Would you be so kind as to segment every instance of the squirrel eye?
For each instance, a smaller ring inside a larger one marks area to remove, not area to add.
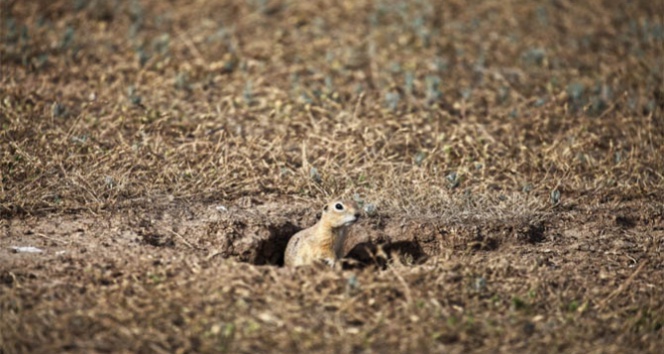
[[[336,203],[335,205],[335,209],[340,211],[343,210],[343,204],[339,203]]]

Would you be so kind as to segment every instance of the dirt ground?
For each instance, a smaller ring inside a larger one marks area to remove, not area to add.
[[[664,2],[548,1],[243,1],[0,1],[0,354],[69,352],[88,353],[268,353],[469,353],[659,353],[664,341]],[[325,202],[340,197],[355,199],[366,211],[347,239],[344,269],[283,267],[283,252],[291,235],[315,223]]]

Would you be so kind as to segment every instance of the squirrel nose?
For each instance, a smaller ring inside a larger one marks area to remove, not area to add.
[[[359,219],[360,217],[360,213],[358,212],[357,211],[354,215],[356,219]]]

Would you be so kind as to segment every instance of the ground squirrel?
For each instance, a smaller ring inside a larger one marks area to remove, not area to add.
[[[360,209],[354,201],[337,201],[327,204],[324,208],[320,220],[313,226],[297,233],[289,240],[285,253],[285,266],[296,266],[312,264],[316,261],[321,260],[332,266],[340,259],[344,256],[343,251],[344,242],[350,226],[358,220],[360,216]]]

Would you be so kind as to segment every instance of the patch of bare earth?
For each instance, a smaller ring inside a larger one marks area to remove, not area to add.
[[[661,249],[664,245],[663,208],[651,201],[641,214],[631,208],[583,210],[516,217],[459,219],[414,218],[379,214],[366,218],[354,227],[346,248],[349,252],[347,270],[331,270],[324,267],[289,269],[280,267],[286,243],[291,234],[315,221],[315,212],[302,203],[269,202],[248,206],[246,202],[235,205],[183,205],[176,203],[141,212],[127,210],[105,215],[64,215],[5,220],[0,242],[2,334],[6,352],[41,351],[112,352],[207,351],[251,352],[333,351],[342,352],[375,351],[465,352],[478,349],[532,351],[658,351],[663,317]],[[38,246],[44,253],[33,254],[10,253],[9,246]]]

